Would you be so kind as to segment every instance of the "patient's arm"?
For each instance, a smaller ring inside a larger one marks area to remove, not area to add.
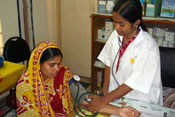
[[[103,113],[111,115],[120,115],[122,117],[139,117],[141,113],[135,109],[131,107],[119,107],[109,104],[108,104],[104,106],[105,107],[98,111],[101,113]],[[83,101],[83,105],[87,105],[88,103],[89,102]]]
[[[98,112],[109,114],[112,115],[120,115],[122,117],[139,117],[140,116],[140,112],[135,109],[131,107],[119,107],[112,105],[109,104],[107,105]]]

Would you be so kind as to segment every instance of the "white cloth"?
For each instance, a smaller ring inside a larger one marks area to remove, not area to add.
[[[123,55],[120,59],[118,71],[116,74],[116,68],[118,60],[118,52],[120,47],[119,44],[119,38],[120,38],[122,42],[122,36],[119,36],[115,29],[112,33],[98,57],[98,59],[104,63],[106,65],[110,67],[110,78],[109,91],[111,91],[117,88],[118,86],[114,79],[112,73],[112,69],[114,72],[115,78],[116,78],[119,84],[120,85],[124,83],[128,86],[133,89],[133,90],[126,95],[124,96],[127,98],[135,99],[150,103],[158,104],[162,105],[163,103],[162,88],[162,84],[160,74],[160,58],[158,45],[150,34],[144,31],[140,28],[140,31],[138,35],[132,43],[128,46]],[[117,59],[116,57],[115,64],[114,60],[116,56],[117,53]],[[114,68],[112,68],[113,64],[114,63]]]

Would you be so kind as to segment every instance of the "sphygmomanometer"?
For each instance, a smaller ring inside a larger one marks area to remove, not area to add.
[[[73,79],[69,81],[70,90],[71,94],[74,99],[74,109],[77,115],[81,117],[82,116],[90,116],[94,117],[98,115],[98,113],[88,115],[83,112],[80,106],[82,103],[83,105],[83,101],[89,102],[92,100],[86,97],[92,94],[96,94],[98,93],[89,92],[91,91],[86,91],[82,84],[80,82],[80,77],[76,75],[74,75]],[[99,95],[102,96],[102,94]]]

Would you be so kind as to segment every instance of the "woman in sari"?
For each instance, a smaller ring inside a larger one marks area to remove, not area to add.
[[[72,110],[73,109],[72,102],[70,94],[68,82],[72,77],[73,75],[68,68],[62,65],[62,58],[63,56],[61,50],[54,44],[50,42],[42,42],[35,48],[31,54],[28,66],[28,69],[22,74],[17,83],[16,93],[17,101],[17,115],[20,116],[42,116],[46,117],[46,116],[50,117],[57,116],[65,116],[69,114]]]
[[[73,112],[73,106],[71,94],[69,86],[71,80],[74,75],[67,67],[62,65],[62,60],[63,56],[61,51],[56,45],[51,42],[47,41],[48,42],[43,42],[38,45],[33,51],[31,54],[29,61],[27,70],[22,74],[17,83],[16,91],[17,105],[17,115],[20,116],[24,117],[28,116],[35,117],[64,117],[69,115],[72,110]],[[117,114],[126,117],[138,115],[138,117],[140,113],[134,109],[130,107],[123,107],[125,108],[116,107],[111,105],[107,105],[99,112],[102,112],[110,114]]]

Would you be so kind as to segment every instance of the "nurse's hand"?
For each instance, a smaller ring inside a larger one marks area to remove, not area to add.
[[[131,107],[122,107],[124,108],[120,108],[119,115],[122,117],[140,117],[141,113],[135,109]]]
[[[105,102],[105,100],[104,96],[91,95],[87,97],[91,99],[90,103],[89,101],[89,104],[86,105],[87,110],[93,113],[96,113],[97,112],[105,106],[108,102]]]
[[[103,94],[105,95],[109,93],[109,91],[107,87],[103,87],[102,90]]]

